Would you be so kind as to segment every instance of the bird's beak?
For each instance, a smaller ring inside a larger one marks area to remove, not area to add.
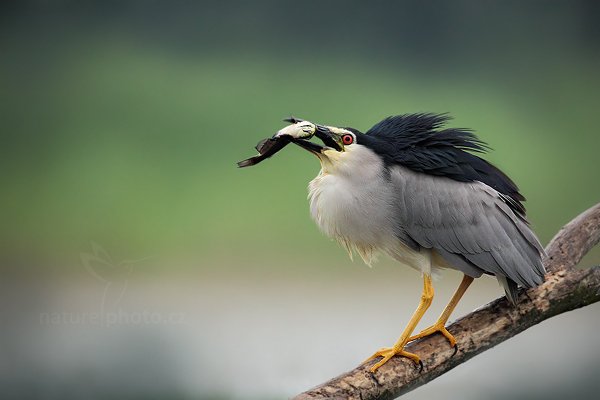
[[[297,139],[292,142],[303,148],[315,154],[321,154],[325,147],[317,143],[314,143],[310,141],[302,139]]]
[[[341,139],[342,135],[335,131],[340,129],[312,123],[298,118],[292,117],[284,120],[292,124],[279,131],[274,137],[290,137],[292,142],[305,149],[317,155],[326,150],[330,150],[343,151],[344,149]],[[314,136],[318,137],[323,143],[323,145],[308,141]]]
[[[297,145],[317,155],[321,153],[326,150],[330,150],[343,151],[343,148],[341,140],[341,136],[332,131],[329,127],[324,126],[320,125],[316,125],[316,130],[314,134],[317,138],[322,139],[323,145],[306,140],[302,139],[298,139],[293,141]]]
[[[342,136],[337,133],[330,127],[320,125],[316,125],[317,129],[314,135],[323,141],[324,145],[335,150],[339,152],[344,150],[341,137]]]

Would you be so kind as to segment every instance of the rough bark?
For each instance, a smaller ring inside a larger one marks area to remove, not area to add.
[[[374,374],[367,370],[375,361],[364,364],[293,398],[298,400],[319,399],[393,399],[430,381],[484,351],[553,316],[600,301],[600,267],[585,269],[575,268],[583,256],[600,241],[600,202],[574,219],[560,230],[546,248],[547,256],[544,261],[548,273],[543,284],[536,288],[520,291],[519,297],[520,301],[517,307],[511,306],[503,296],[460,318],[447,328],[457,338],[458,350],[453,356],[454,350],[448,346],[445,338],[438,334],[410,343],[406,349],[421,356],[424,366],[422,372],[407,358],[394,357]]]

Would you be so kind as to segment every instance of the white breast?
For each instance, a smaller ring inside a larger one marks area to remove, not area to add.
[[[389,254],[396,259],[414,268],[424,271],[430,271],[429,251],[416,252],[403,244],[398,238],[394,231],[397,225],[393,193],[386,176],[385,168],[381,159],[369,149],[360,145],[348,145],[345,152],[327,151],[321,161],[322,169],[318,176],[309,183],[309,196],[311,216],[325,234],[335,239],[347,248],[349,252],[356,251],[369,266],[373,262],[376,251],[382,251]]]

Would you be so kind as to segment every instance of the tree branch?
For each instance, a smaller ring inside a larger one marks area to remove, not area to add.
[[[586,253],[600,241],[600,203],[578,216],[561,229],[546,248],[547,256],[544,261],[548,273],[543,284],[536,288],[520,291],[520,301],[517,307],[512,307],[503,296],[459,319],[447,328],[457,338],[458,350],[453,357],[453,350],[441,335],[435,335],[410,343],[405,349],[420,356],[425,368],[420,372],[413,362],[405,358],[394,357],[373,375],[368,369],[374,361],[362,365],[293,398],[297,400],[322,399],[357,399],[366,400],[393,399],[430,381],[484,351],[553,316],[600,301],[600,267],[585,269],[574,268]]]

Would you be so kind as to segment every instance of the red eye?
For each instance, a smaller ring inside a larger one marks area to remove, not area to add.
[[[354,142],[354,138],[353,136],[349,134],[346,134],[342,136],[342,141],[344,145],[349,145],[353,143]]]

